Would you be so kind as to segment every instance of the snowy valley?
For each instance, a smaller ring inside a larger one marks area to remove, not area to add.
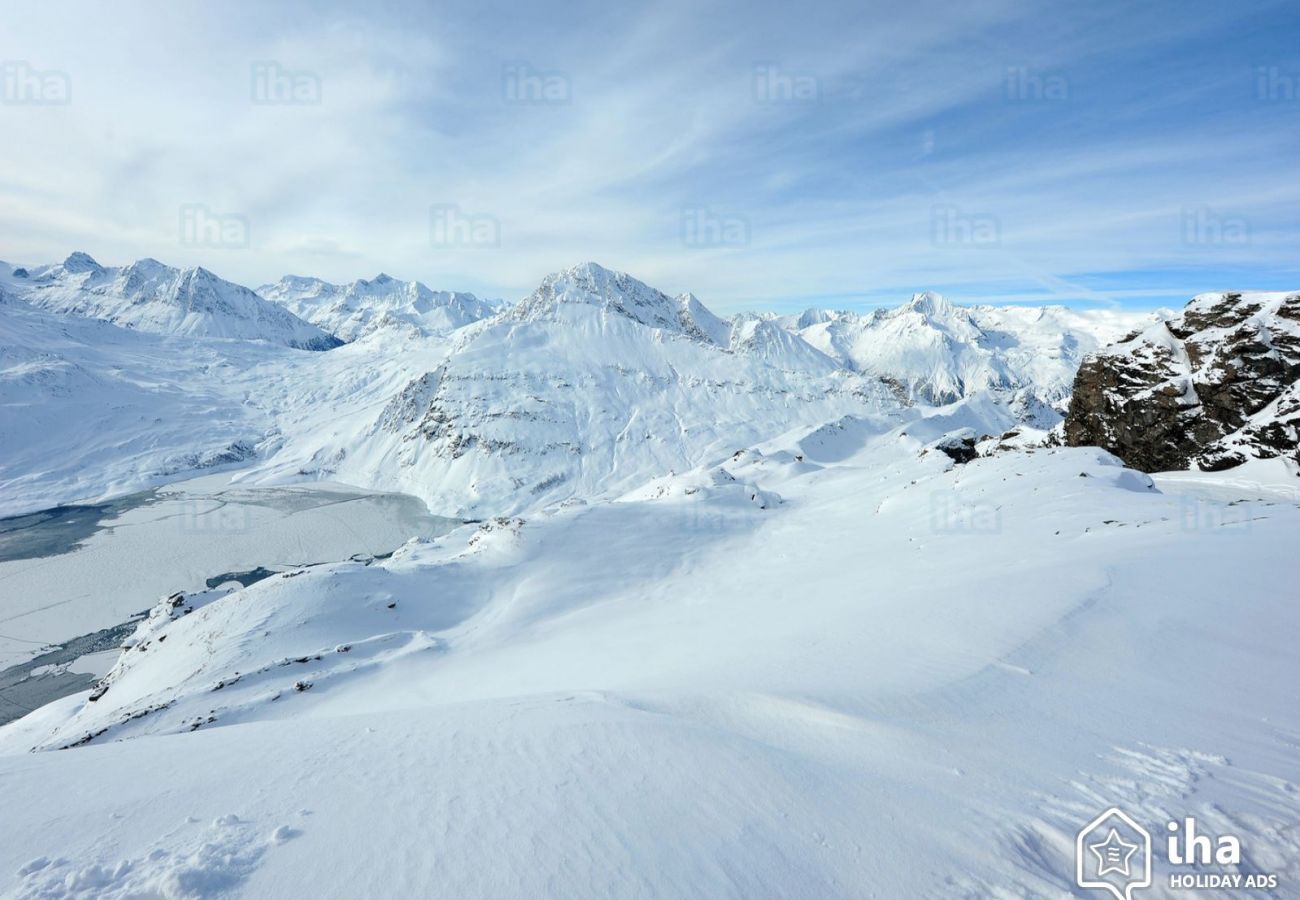
[[[9,670],[88,632],[111,632],[121,650],[94,645],[102,665],[55,699],[0,726],[0,776],[11,826],[0,849],[0,891],[11,897],[404,896],[493,897],[1055,897],[1074,894],[1074,833],[1110,805],[1150,823],[1194,814],[1207,832],[1237,834],[1250,855],[1237,871],[1275,873],[1289,897],[1300,883],[1299,582],[1288,562],[1300,524],[1294,341],[1300,294],[1212,295],[1177,313],[963,305],[923,292],[889,310],[718,317],[694,294],[671,295],[590,262],[555,273],[513,304],[382,276],[341,285],[293,275],[251,291],[199,269],[176,270],[150,259],[113,269],[77,252],[57,266],[0,266],[0,650]],[[1160,392],[1186,417],[1218,424],[1177,466],[1145,465],[1173,428],[1151,428],[1141,398]],[[1266,390],[1242,393],[1242,358],[1270,377]],[[1151,897],[1164,897],[1174,862],[1157,854]]]

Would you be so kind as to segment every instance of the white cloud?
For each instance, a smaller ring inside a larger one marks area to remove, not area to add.
[[[1224,27],[1224,19],[1184,15],[1155,37],[1117,15],[1063,21],[1011,1],[977,6],[753,5],[702,9],[680,3],[638,11],[582,4],[565,8],[388,6],[367,16],[307,3],[275,7],[79,3],[10,12],[0,57],[68,74],[74,101],[64,106],[0,105],[0,256],[39,263],[81,248],[114,262],[149,255],[257,284],[293,270],[346,280],[383,270],[445,286],[516,297],[550,271],[586,258],[627,269],[670,290],[694,290],[721,308],[811,297],[868,297],[938,285],[1008,296],[1110,297],[1115,291],[1086,289],[1077,275],[1198,266],[1293,271],[1288,243],[1298,187],[1280,175],[1296,136],[1297,118],[1249,96],[1260,47],[1219,48],[1241,71],[1241,82],[1179,62],[1184,44]],[[248,249],[197,247],[178,242],[178,210],[186,203],[241,217],[250,225]],[[430,246],[430,204],[451,204],[498,227],[500,248]],[[1236,244],[1188,243],[1180,229],[1182,211],[1203,208],[1249,221],[1252,239]],[[709,249],[682,244],[684,207],[742,226],[749,243]],[[1068,99],[1011,101],[1004,81],[1008,64],[1068,77]],[[997,246],[935,240],[935,206],[991,221],[999,229]],[[319,103],[254,103],[254,64],[270,61],[274,90],[319,87]],[[815,102],[755,102],[755,66],[772,64],[777,92],[812,79]],[[517,103],[521,92],[563,102]]]

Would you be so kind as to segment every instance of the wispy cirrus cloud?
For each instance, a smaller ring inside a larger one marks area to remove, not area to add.
[[[8,92],[0,111],[0,244],[5,258],[39,263],[80,247],[114,262],[147,255],[207,267],[253,285],[294,270],[345,280],[380,271],[507,297],[522,294],[548,271],[588,258],[627,270],[670,290],[693,290],[719,308],[880,303],[915,289],[941,287],[966,300],[1156,303],[1222,287],[1295,287],[1300,184],[1288,177],[1300,122],[1300,57],[1287,39],[1300,17],[1292,4],[1263,2],[1221,10],[1167,3],[1050,10],[1014,0],[960,7],[918,4],[658,4],[642,10],[582,2],[550,6],[383,3],[365,15],[326,3],[224,6],[78,3],[13,12],[0,44]],[[248,223],[247,247],[188,239],[179,210],[199,208],[199,233],[230,215]],[[43,76],[66,77],[70,103],[39,103]]]

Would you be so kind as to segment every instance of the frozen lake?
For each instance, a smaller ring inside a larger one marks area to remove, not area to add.
[[[234,580],[246,583],[275,571],[306,565],[388,554],[413,536],[433,537],[453,529],[459,521],[430,515],[419,499],[322,482],[287,486],[245,486],[226,472],[98,504],[76,505],[0,520],[0,723],[15,717],[30,707],[88,686],[116,655],[103,650],[121,639],[121,625],[174,591],[192,591]]]

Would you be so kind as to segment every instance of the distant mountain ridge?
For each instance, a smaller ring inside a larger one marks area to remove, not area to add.
[[[73,252],[61,264],[9,271],[8,290],[35,306],[57,313],[107,321],[118,326],[151,333],[195,337],[265,340],[304,350],[327,350],[340,344],[339,339],[247,288],[222,279],[204,268],[175,269],[148,257],[124,267],[103,267],[85,252]]]
[[[287,308],[300,318],[313,323],[347,342],[387,329],[403,329],[418,335],[443,335],[501,311],[502,303],[483,300],[470,293],[432,290],[419,281],[403,281],[381,273],[371,280],[361,279],[342,285],[312,277],[289,275],[257,289],[260,295]]]
[[[1084,355],[1153,318],[1151,314],[1103,310],[1080,313],[1061,307],[1026,307],[958,306],[939,294],[924,291],[897,308],[877,310],[869,314],[811,309],[800,315],[779,318],[781,325],[848,369],[881,377],[899,386],[908,401],[935,404],[949,403],[988,389],[1017,395],[1057,409],[1069,395],[1073,375]]]

